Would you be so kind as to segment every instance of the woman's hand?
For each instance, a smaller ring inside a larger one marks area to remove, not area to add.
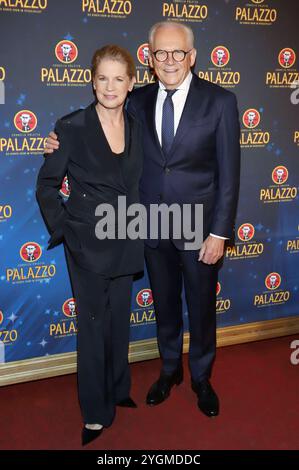
[[[53,151],[58,149],[59,147],[59,142],[57,139],[58,136],[52,131],[51,131],[46,139],[44,151],[44,153],[49,154],[53,153]]]

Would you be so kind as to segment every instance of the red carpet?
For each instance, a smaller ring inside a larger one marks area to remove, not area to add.
[[[113,426],[104,432],[101,437],[88,446],[87,449],[178,449],[298,449],[299,402],[298,398],[299,380],[299,365],[295,366],[290,363],[290,342],[296,337],[285,337],[270,340],[222,348],[218,349],[212,382],[220,398],[221,409],[219,417],[210,419],[201,414],[196,405],[196,395],[191,391],[189,373],[187,367],[187,356],[185,355],[185,376],[184,383],[173,390],[169,399],[159,406],[150,408],[145,405],[144,401],[148,388],[157,377],[160,364],[158,360],[132,364],[133,389],[132,396],[138,403],[138,409],[119,409]],[[61,377],[0,388],[0,408],[1,418],[0,449],[80,449],[81,418],[76,393],[76,375],[69,375]]]

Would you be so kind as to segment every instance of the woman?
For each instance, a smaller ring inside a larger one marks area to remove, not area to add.
[[[73,290],[78,309],[78,335],[77,340],[78,390],[84,425],[82,432],[82,445],[86,444],[101,434],[104,427],[110,426],[114,418],[116,405],[137,407],[130,397],[130,376],[128,357],[130,304],[133,275],[143,270],[143,248],[141,240],[117,239],[97,239],[94,229],[98,220],[94,214],[98,204],[109,204],[117,211],[118,196],[125,196],[127,205],[138,202],[138,186],[141,173],[142,155],[139,123],[123,109],[127,95],[133,88],[135,80],[135,67],[133,59],[125,49],[114,45],[108,45],[95,52],[92,61],[92,82],[96,98],[95,102],[83,110],[78,110],[58,121],[55,128],[60,140],[59,149],[46,159],[39,173],[37,185],[37,199],[50,233],[49,249],[63,241]],[[66,205],[59,196],[59,189],[66,173],[72,190]]]

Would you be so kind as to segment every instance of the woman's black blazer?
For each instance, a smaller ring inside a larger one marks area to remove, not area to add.
[[[139,202],[139,181],[142,169],[142,148],[140,123],[125,110],[125,151],[123,156],[113,155],[101,126],[93,103],[85,109],[80,109],[57,121],[55,130],[58,135],[60,144],[59,149],[52,154],[46,155],[37,179],[37,199],[50,234],[48,250],[64,240],[77,264],[86,269],[111,277],[139,272],[143,270],[143,244],[140,239],[134,240],[117,238],[118,226],[117,208],[118,196],[126,196],[126,205]],[[116,239],[98,239],[95,234],[95,227],[99,219],[95,214],[96,206],[105,203],[111,204],[116,210],[115,231]],[[71,191],[68,201],[64,202],[59,193],[63,179],[67,173]]]

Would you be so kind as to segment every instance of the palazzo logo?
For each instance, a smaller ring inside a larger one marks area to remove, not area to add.
[[[261,188],[260,193],[260,201],[263,201],[264,203],[275,202],[287,202],[296,199],[298,192],[298,188],[295,186],[291,186],[286,183],[288,179],[289,175],[288,169],[282,165],[277,165],[272,171],[271,176],[272,180],[275,185],[272,185],[267,188]]]
[[[1,205],[0,203],[0,223],[3,222],[5,222],[12,217],[12,206],[8,204]]]
[[[265,281],[265,286],[270,290],[276,290],[281,284],[281,277],[279,273],[276,272],[272,272],[266,276]]]
[[[68,298],[63,304],[62,308],[63,314],[67,317],[72,318],[77,316],[76,305],[75,299],[73,298]]]
[[[108,19],[110,18],[123,19],[127,18],[132,12],[132,8],[133,0],[82,0],[82,12],[86,14],[89,17],[100,17]]]
[[[218,280],[217,284],[216,289],[216,297],[217,295],[216,304],[216,313],[219,314],[227,312],[230,309],[231,305],[231,300],[228,298],[226,298],[226,299],[219,295],[222,289],[220,282]]]
[[[279,185],[283,184],[287,181],[288,177],[288,169],[284,166],[278,165],[280,166],[275,167],[272,172],[272,178],[273,182]]]
[[[228,66],[231,60],[231,54],[229,50],[225,45],[219,45],[214,47],[211,53],[210,58],[212,65],[208,70],[199,70],[198,75],[201,78],[222,86],[228,88],[233,88],[240,83],[240,71],[234,71]]]
[[[136,53],[138,61],[140,65],[137,65],[136,70],[136,87],[141,86],[145,84],[153,83],[155,82],[155,78],[154,74],[150,71],[149,66],[149,43],[145,42],[138,46],[138,48]]]
[[[276,306],[285,304],[289,300],[290,296],[290,292],[287,290],[282,290],[278,288],[281,286],[282,280],[280,274],[277,272],[270,272],[266,277],[264,282],[267,289],[268,290],[260,294],[255,294],[253,302],[254,306],[259,307],[257,308],[263,307]]]
[[[299,253],[299,236],[295,237],[297,238],[292,239],[288,239],[287,242],[286,247],[286,251],[289,253]],[[299,225],[298,227],[298,232],[299,230]]]
[[[0,137],[0,152],[5,156],[20,156],[27,155],[31,157],[33,155],[42,155],[44,151],[45,138],[41,137],[40,133],[36,131],[38,120],[36,114],[30,110],[26,109],[17,112],[14,116],[13,120],[15,128],[18,132],[12,132],[9,137]]]
[[[211,54],[211,60],[213,64],[217,67],[224,67],[229,64],[228,63],[230,59],[230,53],[228,49],[224,46],[218,46],[213,49],[213,50]]]
[[[78,57],[79,53],[77,45],[72,41],[70,35],[57,43],[54,49],[54,54],[58,62],[49,67],[42,67],[41,69],[40,76],[41,82],[48,86],[58,86],[65,87],[67,86],[84,87],[91,82],[91,72],[90,68],[84,68],[79,64],[75,63]]]
[[[167,1],[162,2],[162,15],[163,17],[173,21],[182,22],[190,21],[200,23],[207,19],[208,15],[208,7],[206,4],[202,4],[197,0],[174,0],[165,2]]]
[[[23,14],[24,13],[33,13],[35,14],[43,12],[47,7],[48,0],[0,0],[0,12],[11,12]]]
[[[62,40],[56,45],[55,50],[55,54],[58,60],[63,63],[71,63],[75,61],[77,59],[78,55],[78,51],[77,47],[74,42],[67,40]]]
[[[155,311],[153,307],[153,298],[151,289],[145,288],[139,291],[136,296],[136,302],[139,308],[135,308],[131,313],[130,320],[130,324],[132,327],[136,327],[140,325],[151,324],[155,323],[156,320],[155,315]]]
[[[238,230],[238,236],[241,241],[246,242],[250,241],[254,236],[255,232],[255,230],[252,224],[248,223],[245,223],[241,225]]]
[[[14,120],[14,124],[17,129],[18,130],[23,133],[29,133],[35,130],[35,129],[37,125],[37,118],[35,114],[32,111],[28,110],[21,110],[15,115]]]
[[[148,66],[149,62],[149,44],[147,43],[143,43],[138,47],[137,54],[138,61],[143,65],[146,66]]]
[[[243,114],[242,121],[245,129],[241,129],[240,142],[242,148],[258,148],[265,147],[269,143],[270,139],[270,134],[268,131],[264,131],[259,127],[261,120],[261,116],[258,110],[254,108],[248,108]]]
[[[50,324],[49,329],[49,335],[57,339],[73,336],[77,334],[77,317],[76,304],[75,299],[71,297],[71,298],[66,299],[62,306],[62,311],[65,317],[59,322]]]
[[[264,244],[258,241],[254,241],[255,231],[254,227],[251,223],[247,222],[240,225],[237,232],[239,241],[236,241],[235,246],[228,246],[225,251],[226,257],[231,260],[240,259],[257,258],[263,253],[264,249]]]
[[[294,50],[290,48],[284,48],[279,52],[278,59],[279,64],[284,68],[289,68],[293,66],[295,62],[296,58],[296,55]]]
[[[23,244],[20,250],[20,255],[23,261],[30,262],[35,262],[39,260],[42,254],[42,249],[40,245],[38,243],[34,242],[28,242],[24,244]]]
[[[249,129],[252,129],[258,126],[260,122],[260,114],[258,110],[251,108],[244,112],[242,121],[243,121],[244,126]]]
[[[267,71],[265,81],[266,85],[270,88],[288,88],[293,87],[294,89],[294,84],[299,83],[299,74],[295,66],[296,59],[296,55],[295,50],[289,47],[285,47],[279,51],[277,58],[279,67],[274,70],[276,71]]]
[[[70,187],[69,183],[68,178],[69,177],[65,176],[62,183],[60,190],[60,194],[64,197],[68,198],[70,194]]]
[[[17,341],[18,337],[18,330],[13,328],[11,329],[10,330],[8,326],[5,326],[4,329],[0,329],[0,363],[1,363],[5,362],[4,351],[4,347],[11,345]],[[16,317],[13,312],[12,315],[8,317],[9,323],[14,326],[14,319],[18,318]],[[4,315],[2,311],[0,309],[0,325],[3,323],[4,319]]]
[[[152,290],[147,288],[148,289],[143,289],[139,291],[136,297],[136,301],[139,306],[142,307],[150,307],[153,303]]]
[[[269,26],[276,22],[277,18],[277,11],[275,8],[271,8],[266,4],[264,4],[264,0],[251,0],[252,4],[246,2],[246,6],[237,6],[235,9],[235,21],[242,25],[265,26]]]
[[[42,281],[50,282],[50,279],[54,277],[56,273],[56,268],[55,264],[46,265],[40,260],[43,254],[41,246],[37,243],[32,241],[23,244],[19,251],[20,257],[24,263],[18,264],[17,267],[10,267],[6,268],[6,278],[7,282],[11,282],[13,284],[36,282],[44,282]]]
[[[281,202],[288,202],[296,199],[298,192],[298,187],[294,186],[293,187],[286,183],[289,177],[289,173],[287,168],[282,165],[278,165],[272,170],[271,174],[271,178],[274,184],[266,188],[260,188],[260,201],[263,201],[264,203]]]

